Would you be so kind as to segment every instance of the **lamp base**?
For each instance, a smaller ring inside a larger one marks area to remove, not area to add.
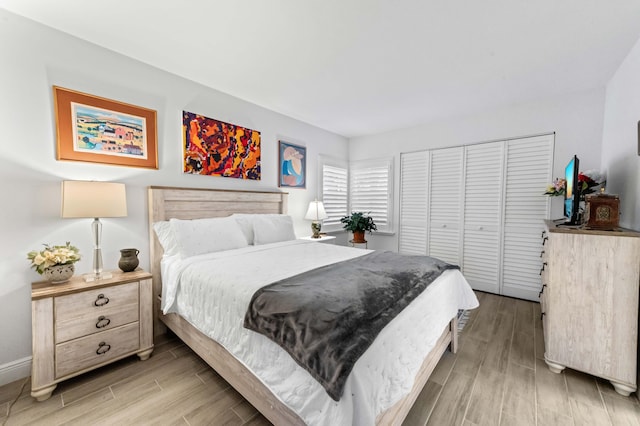
[[[311,224],[311,228],[313,233],[311,237],[314,238],[321,238],[320,232],[321,230],[321,223],[317,221],[313,221]]]
[[[104,271],[99,274],[91,273],[85,274],[82,276],[84,281],[87,282],[91,282],[98,281],[104,279],[109,279],[113,278],[113,274],[110,272],[104,272]]]
[[[112,278],[112,274],[109,272],[103,272],[103,265],[102,256],[100,244],[102,229],[102,225],[98,217],[93,219],[92,226],[92,231],[94,240],[93,263],[93,273],[83,275],[85,282],[89,282],[98,281],[102,279],[108,279]]]

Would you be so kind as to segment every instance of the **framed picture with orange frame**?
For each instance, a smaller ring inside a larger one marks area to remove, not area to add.
[[[57,159],[75,161],[157,169],[157,131],[156,110],[149,109],[60,87],[53,86],[56,121],[57,145]]]

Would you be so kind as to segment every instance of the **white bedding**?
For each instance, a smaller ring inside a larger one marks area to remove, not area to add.
[[[311,269],[364,255],[371,251],[302,240],[295,240],[196,256],[183,260],[176,256],[164,258],[162,262],[163,290],[163,311],[178,313],[198,329],[221,344],[247,367],[309,425],[373,425],[377,415],[390,407],[411,390],[414,378],[424,359],[458,309],[471,309],[478,306],[477,298],[460,272],[456,270],[446,271],[417,298],[383,329],[369,349],[358,360],[347,381],[343,396],[339,402],[333,401],[321,386],[283,350],[269,339],[242,326],[247,307],[254,292],[267,284]]]

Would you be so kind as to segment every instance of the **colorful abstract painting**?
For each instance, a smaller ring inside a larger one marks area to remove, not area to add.
[[[224,122],[186,111],[183,111],[183,173],[229,177],[243,179],[260,180],[261,172],[260,145],[261,141],[260,132]]]
[[[295,145],[283,141],[279,141],[279,187],[305,188],[306,184],[306,148],[301,146]]]

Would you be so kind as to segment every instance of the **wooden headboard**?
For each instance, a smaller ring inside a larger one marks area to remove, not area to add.
[[[148,189],[150,264],[153,280],[154,298],[154,329],[156,335],[165,332],[165,326],[157,320],[160,310],[160,302],[159,297],[162,292],[162,288],[160,272],[160,263],[163,251],[156,236],[152,226],[154,222],[163,221],[173,218],[182,219],[193,219],[229,216],[234,213],[279,213],[286,214],[288,209],[288,193],[209,189],[180,188],[152,186]]]

